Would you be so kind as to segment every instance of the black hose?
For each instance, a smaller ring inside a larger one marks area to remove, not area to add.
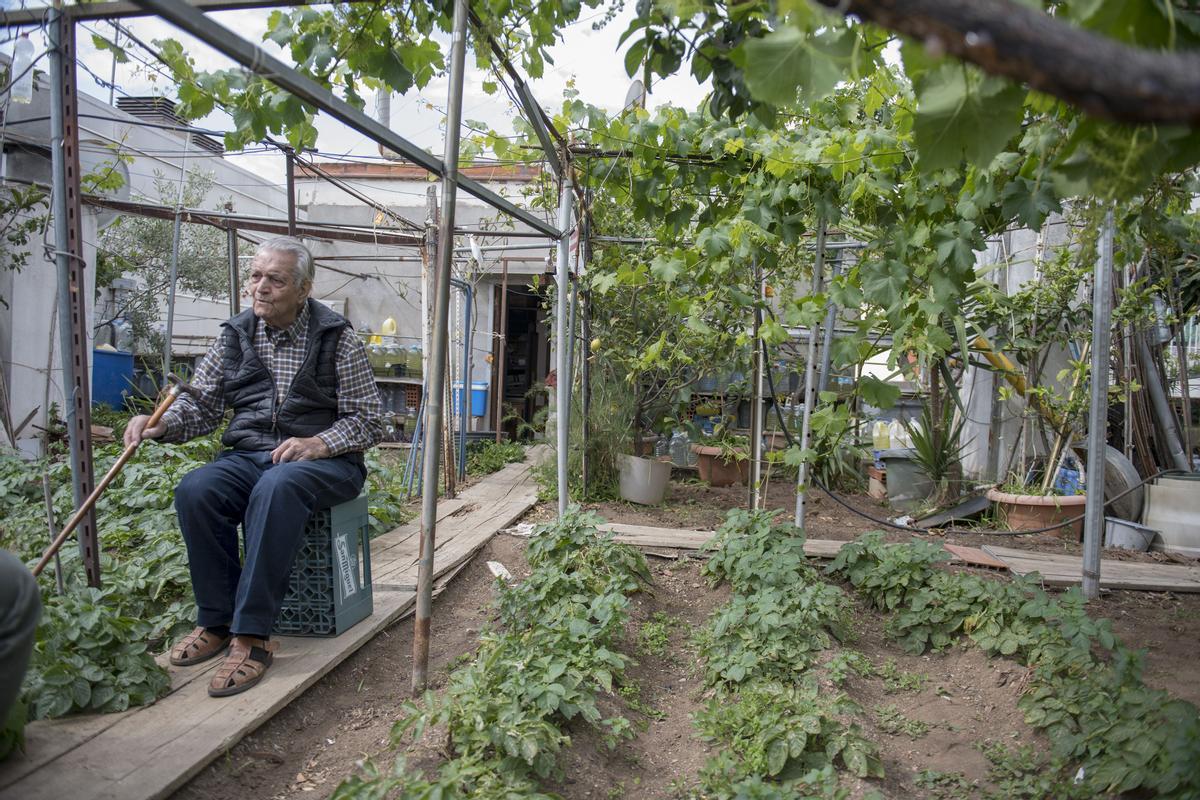
[[[912,533],[928,534],[933,530],[899,524],[873,516],[850,505],[835,494],[814,475],[809,480],[838,504],[855,514],[885,527]],[[937,529],[941,534],[973,534],[986,533],[996,535],[1028,535],[1052,531],[1067,527],[1085,519],[1086,512],[1051,526],[1035,529],[1015,531],[984,531],[969,529]],[[1144,479],[1140,483],[1104,502],[1104,508],[1125,497],[1151,481],[1164,475],[1185,473],[1177,469],[1167,469],[1156,473]],[[766,342],[762,341],[764,367],[772,398],[776,397],[774,382]],[[773,400],[773,405],[782,430],[789,445],[793,447],[796,443],[786,425],[778,404]],[[804,399],[806,404],[809,398],[806,396]]]

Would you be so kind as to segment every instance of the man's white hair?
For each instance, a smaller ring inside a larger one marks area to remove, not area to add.
[[[315,276],[315,267],[311,253],[303,242],[295,237],[281,236],[262,242],[257,248],[255,256],[268,252],[287,253],[292,254],[295,259],[295,284],[299,286],[306,282],[312,283]]]

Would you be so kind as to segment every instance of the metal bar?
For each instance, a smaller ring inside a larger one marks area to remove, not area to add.
[[[455,0],[451,48],[444,159],[440,172],[443,178],[438,241],[438,263],[434,325],[428,371],[423,469],[421,533],[413,646],[412,691],[416,694],[424,691],[427,684],[437,510],[439,459],[442,433],[448,342],[450,281],[458,169],[458,161],[467,19],[467,0]]]
[[[117,0],[112,2],[83,3],[67,6],[63,10],[71,20],[80,20],[114,19],[145,16],[149,13],[137,3]],[[200,10],[206,12],[306,5],[305,0],[191,0],[191,5]],[[41,24],[47,17],[47,8],[33,7],[0,11],[0,26],[31,25]]]
[[[79,509],[95,489],[92,463],[92,454],[88,360],[88,328],[86,310],[86,286],[81,217],[77,114],[75,32],[74,22],[59,10],[49,10],[50,79],[52,84],[51,121],[52,194],[59,304],[58,308],[64,397],[63,407],[68,433],[74,503]],[[101,582],[98,541],[94,507],[84,509],[77,522],[80,552],[89,585],[98,588]]]
[[[807,345],[804,390],[804,408],[803,412],[800,445],[802,451],[807,450],[811,426],[811,416],[815,400],[815,368],[817,336],[815,331],[810,330]],[[812,281],[812,294],[819,294],[823,287],[823,273],[825,253],[826,222],[823,216],[818,220],[816,245]],[[795,526],[803,529],[804,522],[808,472],[808,461],[801,461],[798,472],[795,507]]]
[[[192,135],[186,134],[184,148],[180,166],[180,175],[174,214],[172,245],[169,270],[166,326],[163,347],[163,383],[167,383],[167,376],[171,371],[171,361],[173,341],[174,317],[178,277],[178,267],[181,232],[181,212],[183,204],[185,183],[187,178],[187,157]]]
[[[1175,412],[1167,398],[1163,381],[1147,342],[1146,333],[1137,333],[1136,339],[1140,360],[1140,367],[1146,390],[1150,397],[1159,426],[1163,434],[1164,447],[1175,469],[1190,471],[1189,462],[1185,456],[1176,423]]]
[[[748,508],[753,511],[759,508],[761,472],[763,452],[762,444],[763,436],[763,391],[764,365],[763,361],[764,345],[761,339],[762,309],[756,305],[753,311],[752,333],[753,353],[751,414],[750,435],[750,471],[748,484]],[[752,267],[754,275],[754,283],[759,301],[765,303],[765,290],[762,266],[757,257],[752,256]]]
[[[590,292],[585,289],[583,293],[582,310],[582,336],[584,347],[581,368],[581,473],[582,493],[584,498],[588,497],[590,476],[589,448],[591,429],[590,419],[591,393],[591,352],[590,347],[591,337]],[[580,221],[581,277],[585,274],[591,255],[591,211],[593,196],[592,188],[585,189],[584,210]]]
[[[472,319],[472,308],[474,296],[471,282],[452,279],[452,283],[463,292],[465,305],[464,312],[462,393],[459,397],[460,414],[459,419],[459,447],[457,455],[459,480],[466,480],[466,457],[467,431],[469,426],[471,394],[471,351],[473,340],[471,329]]]
[[[135,0],[138,4],[199,39],[246,68],[269,80],[301,100],[319,109],[375,142],[393,150],[415,164],[444,179],[447,173],[449,160],[444,157],[442,163],[421,148],[391,130],[288,65],[209,18],[203,12],[180,0]],[[559,231],[528,211],[517,206],[473,179],[458,175],[456,162],[453,166],[457,186],[494,208],[549,236],[558,237]],[[453,151],[459,151],[457,141]]]
[[[498,338],[499,350],[496,366],[495,397],[495,418],[496,442],[500,443],[502,439],[503,401],[505,373],[505,365],[507,349],[507,303],[508,281],[508,258],[501,259],[502,269],[500,315]]]
[[[285,148],[286,168],[287,219],[288,235],[292,237],[296,237],[296,209],[295,186],[295,164],[294,151],[290,148]]]
[[[240,266],[238,254],[239,248],[236,228],[229,227],[227,231],[228,265],[229,273],[229,303],[230,315],[234,316],[240,313]]]
[[[565,514],[569,500],[568,463],[570,399],[567,330],[569,311],[569,285],[568,263],[573,196],[569,170],[565,174],[560,192],[559,227],[562,233],[557,245],[557,271],[556,339],[557,357],[556,394],[556,421],[558,512],[560,517]]]
[[[837,311],[837,306],[830,297],[827,301],[827,309],[821,346],[821,364],[817,392],[818,396],[827,389],[831,365],[832,344]],[[839,250],[832,263],[830,278],[830,284],[838,278],[842,264],[843,251]]]
[[[400,232],[396,228],[373,231],[334,226],[326,227],[319,223],[297,223],[297,234],[306,238],[345,241],[396,247],[412,247],[422,245],[422,235]],[[201,210],[186,209],[181,212],[182,221],[186,224],[205,224],[220,228],[234,227],[239,229],[285,235],[288,230],[286,220],[273,220],[262,217]],[[174,210],[159,205],[118,200],[92,195],[85,195],[82,199],[85,204],[97,207],[114,209],[124,213],[160,219],[174,219]]]
[[[1114,219],[1111,208],[1106,215],[1100,241],[1100,254],[1095,268],[1092,291],[1092,338],[1090,404],[1088,425],[1087,482],[1084,527],[1082,586],[1084,597],[1090,600],[1098,598],[1101,566],[1101,548],[1105,527],[1104,500],[1109,371],[1110,367],[1111,334]]]
[[[562,176],[562,163],[558,155],[543,116],[542,110],[538,104],[527,84],[518,77],[514,76],[516,93],[524,109],[526,118],[532,127],[543,149],[544,156],[555,176]]]

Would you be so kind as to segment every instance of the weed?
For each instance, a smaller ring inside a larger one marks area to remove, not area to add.
[[[487,475],[498,471],[508,464],[523,461],[525,456],[525,449],[523,445],[517,442],[498,442],[485,440],[470,443],[467,448],[467,471],[469,475],[476,476]]]
[[[901,712],[894,706],[880,706],[875,709],[876,722],[879,729],[892,736],[903,734],[915,740],[926,735],[929,730],[929,725],[923,721],[910,719]]]
[[[875,673],[874,667],[868,658],[863,654],[857,651],[849,649],[842,649],[835,653],[824,665],[830,681],[836,686],[842,686],[851,672],[862,677],[869,677]]]
[[[928,796],[937,800],[965,800],[976,796],[978,788],[961,773],[945,773],[934,770],[922,770],[916,775],[915,782],[917,787],[925,790]]]
[[[879,669],[878,674],[883,680],[885,691],[889,693],[908,692],[921,692],[927,678],[925,674],[902,671],[894,659],[887,659]]]
[[[644,623],[639,630],[637,644],[637,649],[642,653],[650,656],[661,657],[666,654],[671,630],[679,625],[679,621],[660,611],[652,616],[651,620]]]
[[[667,718],[667,713],[646,704],[641,698],[641,687],[635,683],[627,683],[620,686],[617,691],[630,710],[656,721],[661,721]]]

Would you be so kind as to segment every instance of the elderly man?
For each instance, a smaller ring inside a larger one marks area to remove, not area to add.
[[[171,664],[194,665],[229,650],[207,690],[214,697],[236,694],[256,684],[270,665],[276,644],[268,639],[281,605],[307,520],[313,511],[357,497],[367,475],[362,452],[381,440],[382,404],[363,345],[346,319],[308,297],[315,276],[311,254],[298,239],[282,237],[262,243],[253,259],[248,287],[253,307],[223,323],[220,336],[199,363],[192,382],[196,391],[182,396],[156,426],[147,428],[148,416],[134,417],[126,427],[126,444],[148,437],[178,443],[216,430],[229,408],[233,415],[221,439],[226,448],[216,460],[187,474],[176,489],[175,508],[187,547],[199,627],[172,648]],[[244,531],[244,561],[239,557],[238,524]]]

